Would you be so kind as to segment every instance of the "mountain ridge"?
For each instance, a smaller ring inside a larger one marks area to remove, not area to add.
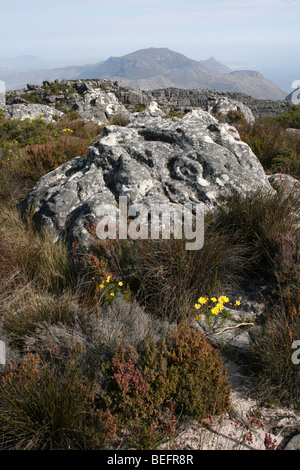
[[[207,88],[231,92],[242,92],[259,99],[283,100],[287,94],[260,73],[252,70],[245,70],[233,71],[213,57],[199,61],[189,58],[184,55],[166,48],[152,48],[138,50],[120,57],[110,57],[106,60],[93,64],[42,70],[31,70],[27,75],[25,71],[14,75],[9,78],[13,83],[13,88],[20,88],[29,83],[41,84],[44,80],[67,79],[81,79],[104,78],[120,81],[125,85],[136,89],[149,90],[164,88],[200,89]],[[4,81],[8,78],[4,76]]]

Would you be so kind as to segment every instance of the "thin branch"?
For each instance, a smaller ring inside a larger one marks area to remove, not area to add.
[[[222,334],[224,331],[238,328],[242,326],[254,326],[254,323],[243,323],[239,324],[235,326],[231,327],[227,327],[222,330],[215,335],[216,336]]]

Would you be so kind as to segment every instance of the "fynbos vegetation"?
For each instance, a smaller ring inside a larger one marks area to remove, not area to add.
[[[98,449],[113,448],[155,449],[165,440],[173,437],[179,424],[191,417],[201,421],[230,411],[230,385],[221,353],[211,345],[197,324],[203,314],[211,326],[217,318],[223,326],[230,317],[230,308],[242,308],[241,301],[227,294],[231,287],[240,288],[255,279],[271,286],[264,300],[266,308],[249,360],[259,395],[264,402],[288,405],[299,409],[300,368],[291,362],[292,342],[300,338],[299,194],[281,188],[271,193],[256,191],[243,197],[235,193],[205,217],[205,241],[202,250],[186,251],[184,240],[114,240],[98,241],[91,251],[84,252],[75,242],[70,247],[63,239],[55,240],[51,233],[35,224],[33,207],[21,215],[22,202],[40,178],[74,157],[86,157],[88,147],[99,138],[104,126],[81,119],[74,110],[48,124],[41,118],[33,120],[6,119],[4,112],[0,114],[0,304],[1,336],[7,345],[8,355],[0,386],[0,449]],[[268,173],[285,172],[299,179],[300,137],[288,131],[289,127],[300,128],[299,106],[279,116],[247,124],[239,113],[230,113],[229,120],[239,129],[242,139],[249,144]],[[67,99],[77,91],[73,88],[57,83],[44,85],[45,96],[50,92]],[[113,126],[126,126],[130,120],[117,113],[110,122]],[[32,92],[25,99],[36,103],[45,101]],[[182,117],[171,107],[167,117],[174,120]],[[135,105],[135,112],[144,111],[145,105]]]

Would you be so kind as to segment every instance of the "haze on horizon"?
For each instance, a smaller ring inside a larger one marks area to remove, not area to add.
[[[259,71],[287,92],[291,90],[292,81],[300,79],[300,0],[203,0],[155,0],[144,2],[136,0],[113,0],[109,2],[101,0],[64,0],[41,3],[33,0],[11,0],[1,7],[0,22],[0,58],[24,55],[36,55],[49,62],[75,65],[85,60],[103,60],[111,56],[121,56],[147,47],[166,47],[196,60],[203,60],[212,56],[234,69],[251,69]]]

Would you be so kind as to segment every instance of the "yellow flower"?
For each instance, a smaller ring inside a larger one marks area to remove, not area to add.
[[[212,314],[214,315],[218,315],[219,313],[219,309],[217,307],[213,307],[215,308],[211,309]]]
[[[229,298],[225,296],[220,296],[218,300],[219,302],[223,304],[229,302]]]
[[[199,304],[195,304],[195,307],[198,311],[201,307],[201,305]]]
[[[212,299],[211,297],[211,301],[216,302],[217,302],[217,300],[214,296]]]
[[[236,304],[234,305],[239,306],[241,305],[241,302],[240,301],[236,301]]]
[[[207,303],[208,299],[203,297],[200,297],[198,300],[198,302],[202,305]]]
[[[109,283],[111,278],[111,276],[108,276],[106,280],[107,283]]]
[[[103,283],[99,286],[102,290],[104,287],[105,287]]]
[[[110,296],[114,297],[115,294],[113,293],[111,293]]]
[[[118,284],[121,288],[123,286],[123,282],[119,282]]]
[[[202,317],[200,314],[196,316],[196,320],[199,321],[203,318]]]
[[[222,311],[224,309],[224,305],[222,303],[218,303],[216,306],[216,309],[217,307],[219,311]]]

